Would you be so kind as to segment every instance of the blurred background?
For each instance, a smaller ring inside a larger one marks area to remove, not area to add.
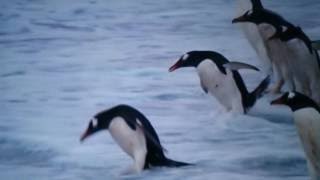
[[[167,69],[185,52],[193,50],[213,50],[222,53],[230,60],[241,61],[260,66],[257,57],[238,27],[230,22],[235,16],[235,0],[161,0],[157,1],[145,0],[79,0],[75,1],[67,0],[0,0],[0,175],[2,179],[12,180],[31,179],[36,180],[53,179],[151,179],[214,179],[235,180],[239,179],[254,180],[280,179],[295,180],[308,179],[305,158],[292,119],[290,111],[284,107],[269,107],[271,97],[267,96],[260,100],[248,115],[236,116],[224,113],[214,99],[204,94],[199,85],[199,79],[194,69],[184,69],[170,74]],[[147,116],[157,131],[164,147],[169,151],[167,155],[172,159],[194,163],[197,165],[178,169],[159,168],[137,175],[126,177],[119,176],[120,172],[132,163],[131,159],[118,147],[107,132],[101,132],[81,145],[78,138],[87,126],[89,120],[95,113],[121,103],[133,105]],[[271,0],[263,2],[267,8],[276,11],[295,24],[300,25],[312,39],[320,39],[320,4],[318,0]],[[241,72],[249,89],[255,88],[265,75],[255,72],[243,70]]]

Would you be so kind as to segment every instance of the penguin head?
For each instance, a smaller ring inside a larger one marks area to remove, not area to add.
[[[247,11],[243,14],[243,15],[233,19],[232,21],[233,25],[235,23],[242,23],[249,22],[257,24],[259,21],[259,16],[258,12],[257,14],[258,10],[249,10]]]
[[[278,38],[282,40],[283,41],[289,41],[293,39],[297,38],[305,42],[311,43],[311,41],[302,30],[301,27],[297,26],[298,27],[291,26],[289,27],[287,27],[287,29],[285,31],[278,33],[273,36],[273,38]]]
[[[312,55],[313,48],[312,47],[312,43],[308,36],[307,36],[299,26],[295,27],[296,26],[289,26],[285,31],[279,32],[278,31],[269,39],[277,39],[277,38],[281,40],[282,41],[287,42],[293,39],[299,39],[303,42],[304,42],[307,47]]]
[[[271,105],[285,105],[289,106],[292,110],[293,111],[295,111],[303,108],[312,107],[318,110],[319,112],[319,108],[318,106],[313,100],[306,96],[300,93],[296,92],[287,92],[280,97],[281,98],[276,99],[271,102]]]
[[[169,72],[172,72],[176,70],[177,69],[185,67],[197,67],[199,63],[203,60],[204,60],[203,56],[199,55],[202,54],[200,51],[190,51],[180,57],[180,58],[174,65],[169,68]]]
[[[106,121],[102,121],[99,117],[96,116],[92,118],[89,122],[88,126],[86,130],[82,135],[80,139],[81,143],[82,142],[88,137],[92,135],[101,130],[109,128],[108,127],[108,123]]]
[[[298,34],[300,34],[299,31],[301,32],[301,30],[298,26],[297,28],[293,27],[286,27],[288,28],[284,30],[285,31],[275,33],[270,39],[279,39],[283,41],[288,41],[292,39],[296,38],[301,35]]]

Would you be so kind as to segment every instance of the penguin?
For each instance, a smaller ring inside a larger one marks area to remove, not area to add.
[[[292,63],[295,63],[295,67],[294,71],[296,75],[296,79],[300,82],[297,83],[302,87],[296,90],[308,96],[313,98],[319,105],[320,103],[320,60],[318,51],[312,47],[312,42],[310,39],[303,31],[300,27],[290,26],[285,31],[275,34],[272,38],[277,38],[286,43],[289,50],[292,58]],[[311,48],[311,53],[309,52]]]
[[[245,68],[249,69],[258,70],[258,69],[250,65],[242,63],[236,62],[237,63],[230,62],[222,55],[216,52],[212,51],[190,51],[183,55],[174,65],[170,67],[169,72],[172,72],[180,68],[187,67],[195,67],[197,71],[200,78],[200,82],[201,86],[205,93],[209,93],[217,99],[219,103],[223,105],[228,112],[241,113],[247,113],[250,108],[254,105],[257,99],[261,97],[266,88],[268,87],[270,80],[269,76],[264,79],[260,84],[253,92],[249,93],[243,80],[241,76],[237,70]]]
[[[286,45],[277,39],[272,39],[272,36],[277,32],[282,30],[278,30],[279,26],[273,26],[273,22],[281,22],[282,25],[287,26],[293,25],[287,21],[282,17],[276,13],[267,9],[263,7],[260,1],[259,5],[246,12],[241,16],[232,20],[232,23],[252,23],[257,25],[259,29],[266,46],[267,51],[272,64],[274,73],[278,76],[275,86],[272,88],[271,92],[276,93],[280,93],[282,86],[286,83],[290,90],[295,90],[295,86],[293,74],[291,65],[289,61],[289,55],[286,48]]]
[[[253,48],[258,56],[260,60],[261,65],[260,66],[262,71],[266,74],[272,74],[272,66],[269,54],[268,53],[266,43],[263,38],[258,26],[254,24],[250,23],[240,23],[239,26],[249,43]],[[236,15],[237,17],[242,15],[249,10],[253,8],[261,8],[262,6],[261,2],[258,0],[237,0],[236,3]]]
[[[243,15],[238,17],[238,18],[233,19],[233,23],[240,22],[251,22],[257,25],[263,24],[264,23],[271,25],[276,29],[276,32],[282,32],[282,26],[289,27],[294,25],[292,24],[286,20],[280,15],[275,12],[272,11],[263,7],[261,2],[258,0],[260,2],[257,2],[253,3],[253,8],[250,10],[246,11]],[[281,26],[279,26],[279,23],[281,23]],[[272,38],[272,36],[268,37],[271,38]]]
[[[296,92],[287,92],[281,97],[271,102],[272,105],[285,105],[290,107],[293,112],[294,123],[297,129],[300,139],[302,145],[305,152],[309,170],[312,180],[320,180],[320,109],[318,105],[314,101],[308,97],[300,93]]]
[[[140,112],[134,108],[130,106],[126,105],[119,105],[114,107],[98,113],[91,119],[88,126],[86,130],[81,137],[80,140],[82,142],[87,138],[92,135],[103,130],[108,130],[113,138],[116,142],[122,149],[125,152],[134,160],[134,164],[127,169],[124,174],[140,173],[142,170],[157,166],[175,167],[186,166],[191,164],[175,161],[170,159],[166,157],[164,153],[164,149],[161,144],[158,136],[155,130],[147,118]]]
[[[282,41],[286,42],[291,40],[294,39],[298,39],[302,41],[308,49],[311,54],[312,54],[314,49],[313,50],[312,42],[309,38],[303,31],[300,26],[295,26],[291,25],[293,26],[283,27],[287,29],[284,31],[278,31],[269,39],[274,39],[278,38]],[[277,25],[276,22],[272,25]],[[280,22],[278,25],[279,26],[281,26]]]

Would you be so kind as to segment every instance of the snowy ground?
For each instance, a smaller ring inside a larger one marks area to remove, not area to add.
[[[0,7],[0,168],[1,179],[13,180],[28,179],[38,180],[49,179],[164,179],[190,179],[259,180],[280,179],[295,180],[308,179],[304,155],[300,146],[290,111],[283,107],[269,107],[269,101],[274,97],[266,97],[260,100],[248,115],[236,116],[231,114],[221,113],[216,102],[202,92],[195,71],[191,68],[168,74],[168,68],[184,53],[191,50],[214,50],[222,53],[231,60],[243,61],[259,66],[257,58],[237,26],[230,24],[234,14],[234,0],[162,0],[158,1],[142,0],[131,1],[127,0],[79,0],[75,1],[55,0],[1,0]],[[161,168],[145,172],[137,176],[122,177],[118,174],[132,162],[118,147],[107,132],[98,134],[83,144],[78,143],[80,135],[87,125],[88,121],[94,113],[121,103],[127,103],[142,111],[150,120],[156,129],[165,148],[169,150],[168,156],[173,159],[194,163],[196,166],[174,169]],[[311,38],[320,39],[319,4],[318,0],[273,0],[264,2],[269,7],[283,14],[291,21],[302,26]],[[251,90],[264,78],[264,74],[248,71],[240,71]]]

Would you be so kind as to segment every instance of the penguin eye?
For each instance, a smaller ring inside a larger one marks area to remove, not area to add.
[[[189,54],[186,54],[182,56],[182,60],[184,61],[188,59],[189,58]]]
[[[93,127],[97,127],[98,123],[98,120],[95,118],[94,117],[91,121]]]
[[[288,94],[288,97],[289,99],[293,99],[295,97],[295,93],[291,92]]]

